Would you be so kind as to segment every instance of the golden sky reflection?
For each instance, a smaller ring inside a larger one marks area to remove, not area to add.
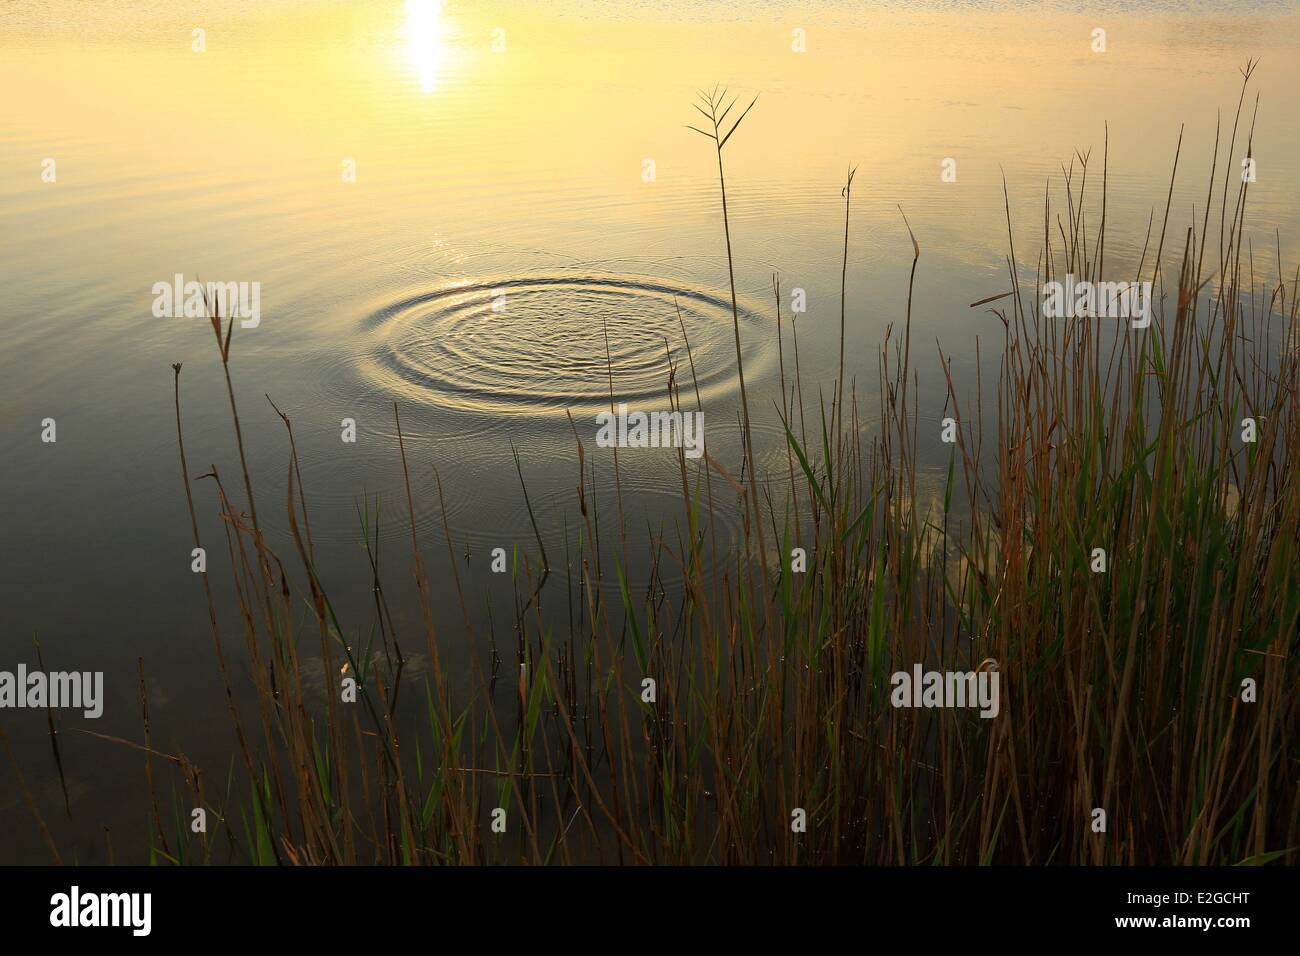
[[[130,210],[113,206],[114,197],[149,215],[187,205],[196,219],[208,211],[208,189],[239,187],[229,200],[280,222],[281,238],[311,247],[315,230],[344,214],[358,242],[451,241],[487,231],[529,248],[654,255],[666,248],[713,254],[712,173],[700,139],[685,129],[694,90],[721,82],[761,101],[728,151],[739,246],[795,271],[834,243],[834,202],[847,164],[858,163],[861,256],[865,262],[906,241],[895,205],[902,202],[923,246],[983,269],[1001,268],[1002,174],[1027,243],[1040,234],[1042,186],[1080,149],[1099,157],[1110,124],[1110,240],[1139,248],[1152,207],[1161,208],[1181,124],[1186,124],[1175,211],[1185,219],[1204,196],[1218,108],[1231,120],[1240,64],[1259,55],[1261,106],[1255,149],[1262,173],[1251,203],[1261,229],[1281,228],[1284,259],[1295,254],[1300,122],[1288,105],[1300,79],[1295,10],[1240,16],[1105,13],[1110,49],[1099,57],[1088,48],[1096,17],[1053,11],[875,8],[862,4],[780,9],[724,21],[696,15],[698,4],[644,18],[637,4],[528,3],[449,0],[376,0],[349,4],[287,2],[165,5],[121,35],[108,17],[86,30],[82,5],[49,4],[53,12],[0,34],[1,190],[22,205],[41,194],[19,188],[44,155],[60,155],[66,182],[91,189],[79,228],[129,224]],[[359,179],[350,193],[335,188],[343,160],[355,159]],[[940,183],[940,161],[958,159],[958,183]],[[207,53],[190,51],[196,22],[207,30]],[[807,30],[807,53],[791,52],[793,28]],[[641,180],[644,159],[655,159],[656,183]],[[496,30],[509,42],[500,53],[492,49]]]

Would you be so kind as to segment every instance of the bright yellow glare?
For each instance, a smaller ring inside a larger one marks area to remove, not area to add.
[[[447,29],[443,16],[443,0],[406,0],[405,38],[408,55],[415,70],[420,88],[423,93],[433,93],[437,87],[438,78],[446,58]]]

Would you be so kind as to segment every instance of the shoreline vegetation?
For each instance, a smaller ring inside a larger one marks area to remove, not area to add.
[[[1002,356],[998,380],[955,384],[940,346],[952,443],[916,412],[912,295],[923,250],[907,225],[914,253],[905,312],[880,343],[878,394],[868,397],[843,379],[844,311],[838,377],[826,394],[802,379],[795,323],[782,320],[780,278],[772,277],[781,383],[788,483],[764,483],[755,471],[737,313],[723,151],[748,113],[718,89],[701,97],[696,131],[713,141],[729,270],[746,460],[740,474],[677,450],[683,514],[677,543],[657,542],[652,564],[681,570],[681,587],[631,589],[618,447],[610,455],[616,510],[597,513],[591,436],[574,424],[575,495],[582,519],[563,557],[545,552],[518,453],[514,457],[533,528],[513,551],[514,643],[488,675],[474,652],[467,684],[443,670],[449,643],[484,646],[444,520],[460,619],[434,619],[425,551],[415,531],[416,495],[442,494],[440,481],[414,487],[398,407],[394,405],[420,632],[395,628],[368,512],[361,527],[373,575],[375,644],[359,652],[319,577],[304,475],[287,413],[285,484],[259,501],[287,509],[290,542],[274,548],[260,525],[230,370],[234,317],[208,309],[227,388],[240,473],[200,472],[186,458],[180,364],[173,365],[179,466],[196,547],[232,576],[238,607],[219,607],[207,574],[199,575],[237,751],[225,780],[154,747],[141,664],[142,742],[112,741],[141,751],[150,792],[151,862],[301,864],[1255,864],[1300,862],[1300,485],[1300,379],[1293,339],[1300,271],[1287,283],[1278,242],[1276,285],[1263,288],[1245,231],[1247,189],[1235,157],[1251,155],[1250,63],[1230,130],[1220,129],[1201,222],[1169,223],[1182,133],[1162,219],[1154,219],[1135,276],[1106,273],[1106,171],[1078,154],[1064,174],[1064,208],[1047,192],[1034,289],[1022,285],[1007,193],[1008,292],[973,303],[1001,320]],[[1045,319],[1042,288],[1065,278],[1151,283],[1149,328],[1109,319]],[[891,705],[891,674],[916,670],[990,673],[1002,699],[991,720],[970,709],[911,709]],[[703,414],[684,322],[664,391],[673,415]],[[916,493],[919,447],[948,453],[942,500],[924,511]],[[726,503],[744,510],[743,547],[719,550],[709,516]],[[302,656],[319,651],[327,691],[317,704]],[[199,513],[217,502],[225,540],[201,538]],[[428,668],[417,682],[403,668],[417,644]],[[878,402],[879,433],[865,436],[862,409]],[[846,276],[853,172],[844,182]],[[540,610],[545,589],[548,608],[569,607],[565,630]],[[56,861],[61,857],[34,801],[28,801]],[[193,809],[206,809],[206,832],[193,832]],[[619,398],[610,370],[611,415]]]

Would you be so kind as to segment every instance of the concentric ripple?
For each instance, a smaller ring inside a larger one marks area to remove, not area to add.
[[[684,396],[691,396],[697,381],[703,399],[723,396],[738,385],[730,301],[698,289],[642,278],[549,275],[478,281],[410,295],[384,306],[366,318],[367,331],[375,338],[365,368],[377,386],[399,392],[406,398],[464,410],[534,414],[596,411],[608,407],[611,392],[618,403],[665,403],[671,350]],[[742,340],[747,369],[760,374],[771,352],[752,312],[741,310]],[[684,323],[695,371],[694,382],[682,335]]]

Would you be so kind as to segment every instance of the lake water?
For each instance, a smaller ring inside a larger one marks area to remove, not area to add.
[[[487,571],[490,550],[536,547],[513,456],[517,450],[532,509],[556,566],[578,520],[576,433],[607,477],[610,453],[594,447],[596,413],[615,400],[664,408],[670,349],[688,377],[681,327],[690,338],[711,457],[740,474],[737,377],[715,155],[692,125],[696,92],[722,83],[753,109],[725,152],[745,369],[761,476],[779,486],[784,465],[772,276],[780,273],[787,351],[792,289],[803,289],[809,308],[796,318],[804,388],[830,395],[837,370],[845,171],[855,164],[846,305],[848,365],[868,414],[876,399],[879,342],[904,316],[913,253],[900,205],[921,248],[912,318],[922,420],[937,418],[945,398],[937,348],[949,355],[958,388],[973,392],[977,339],[986,377],[996,376],[1001,323],[972,302],[1008,289],[1004,175],[1021,271],[1032,282],[1048,183],[1063,210],[1062,167],[1091,149],[1089,177],[1099,177],[1108,124],[1107,262],[1131,278],[1153,214],[1158,233],[1181,127],[1184,142],[1170,218],[1171,237],[1203,214],[1218,112],[1227,144],[1245,61],[1260,58],[1248,227],[1263,278],[1300,253],[1299,9],[1295,3],[1143,3],[1062,4],[559,0],[551,3],[225,0],[210,3],[0,0],[0,670],[35,664],[34,636],[48,668],[105,671],[105,715],[97,722],[61,714],[71,815],[65,813],[43,714],[0,710],[20,766],[66,857],[103,863],[108,826],[118,859],[142,859],[148,842],[142,756],[73,730],[141,739],[136,660],[145,661],[155,747],[184,752],[221,780],[233,750],[200,589],[190,571],[190,531],[177,460],[171,364],[179,361],[190,472],[215,464],[233,489],[239,472],[220,362],[204,320],[155,317],[153,285],[175,277],[261,283],[261,325],[234,331],[232,369],[262,521],[287,558],[285,430],[264,395],[292,416],[324,578],[345,618],[364,632],[371,594],[357,511],[381,499],[379,539],[399,622],[412,620],[409,549],[392,403],[400,405],[420,532],[440,615],[459,622],[445,539],[478,608],[509,600]],[[621,459],[634,584],[649,580],[636,545],[675,534],[682,515],[675,456],[627,451]],[[0,767],[0,863],[47,859],[7,760]],[[206,542],[222,536],[210,486],[195,486]],[[716,516],[720,544],[740,542],[740,511],[726,504]],[[476,652],[446,624],[452,667]],[[340,441],[342,419],[356,420],[358,441]],[[40,441],[45,418],[57,422],[57,442]],[[1093,29],[1106,30],[1106,52],[1093,52]],[[956,182],[941,180],[944,159],[955,159]]]

